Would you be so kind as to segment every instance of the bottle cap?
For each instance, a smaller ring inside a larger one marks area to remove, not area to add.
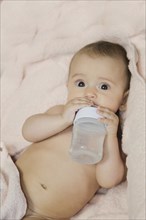
[[[81,108],[77,113],[75,117],[74,123],[80,118],[86,118],[84,117],[91,118],[96,118],[94,119],[102,118],[102,116],[97,113],[97,108],[95,107],[83,107],[85,108]]]

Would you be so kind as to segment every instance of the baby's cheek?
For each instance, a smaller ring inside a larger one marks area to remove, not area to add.
[[[109,109],[113,112],[116,113],[118,110],[120,106],[120,103],[115,103],[113,100],[112,104]]]

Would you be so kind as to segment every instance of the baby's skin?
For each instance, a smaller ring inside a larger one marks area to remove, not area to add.
[[[22,180],[22,188],[24,192],[27,199],[29,209],[34,211],[34,215],[44,217],[44,219],[50,218],[51,219],[63,219],[68,218],[74,215],[93,197],[99,186],[96,180],[96,165],[83,165],[73,161],[70,157],[69,152],[69,148],[71,141],[72,131],[72,127],[70,127],[59,134],[54,136],[44,141],[30,145],[26,151],[22,154],[21,159],[17,161],[17,165],[20,171]]]
[[[123,101],[126,95],[125,88],[125,67],[123,62],[119,59],[104,56],[92,57],[85,54],[80,54],[74,59],[70,69],[70,73],[68,83],[68,96],[66,104],[53,107],[44,113],[32,116],[25,123],[23,127],[23,134],[26,139],[33,142],[19,158],[16,162],[17,167],[20,172],[21,182],[22,189],[27,199],[28,209],[24,219],[29,220],[33,219],[37,220],[46,219],[58,220],[69,219],[81,210],[93,197],[100,187],[110,188],[118,184],[123,180],[125,172],[125,165],[123,161],[118,141],[117,134],[119,119],[116,113]],[[89,165],[79,163],[72,160],[69,154],[69,148],[71,143],[73,123],[76,112],[83,107],[92,105],[97,106],[97,111],[102,117],[100,121],[106,124],[107,134],[105,138],[104,145],[103,159],[97,164]]]

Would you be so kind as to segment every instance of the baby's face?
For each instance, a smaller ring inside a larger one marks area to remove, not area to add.
[[[94,105],[102,106],[116,112],[121,104],[124,96],[126,84],[126,80],[125,64],[121,59],[113,58],[106,56],[96,56],[92,57],[88,55],[84,54],[78,54],[73,60],[71,65],[69,78],[68,83],[68,100],[78,97],[86,97],[93,101]]]

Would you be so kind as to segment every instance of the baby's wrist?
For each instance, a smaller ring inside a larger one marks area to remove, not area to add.
[[[117,132],[113,133],[111,133],[107,132],[106,136],[108,137],[117,138]]]

